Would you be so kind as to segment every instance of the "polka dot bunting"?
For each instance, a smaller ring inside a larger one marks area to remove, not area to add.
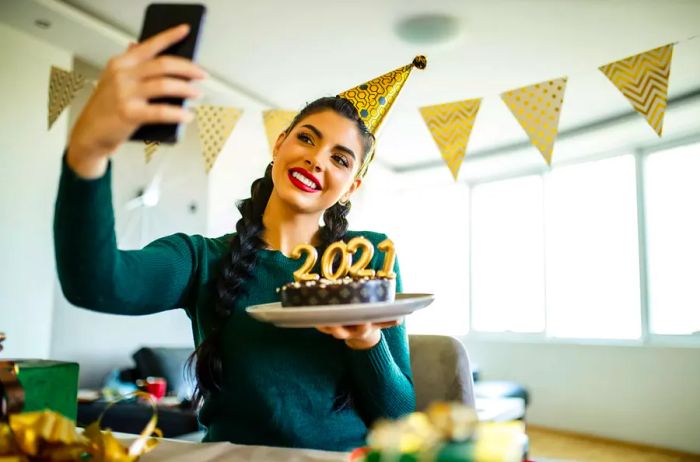
[[[297,113],[296,111],[293,111],[278,109],[269,110],[263,111],[263,121],[271,154],[274,147],[274,145],[279,135],[290,125]]]
[[[541,82],[537,84],[508,91],[501,94],[503,100],[527,134],[533,144],[541,153],[548,165],[551,165],[553,147],[558,132],[559,118],[567,81],[567,77]]]
[[[234,128],[243,111],[232,107],[205,105],[200,105],[195,107],[195,111],[199,137],[202,144],[206,172],[209,173],[230,134]]]

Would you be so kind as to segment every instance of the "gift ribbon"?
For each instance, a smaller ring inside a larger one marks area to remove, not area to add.
[[[9,415],[9,424],[0,424],[0,459],[23,461],[36,459],[49,462],[57,461],[78,460],[94,462],[135,462],[142,455],[152,450],[159,443],[151,435],[162,436],[162,432],[156,428],[157,420],[157,407],[152,397],[145,392],[135,392],[110,403],[97,420],[84,429],[82,434],[78,432],[73,421],[53,411],[44,411],[13,414]],[[109,430],[101,431],[100,426],[103,415],[116,403],[132,396],[142,397],[148,400],[153,409],[153,415],[137,439],[126,449]]]

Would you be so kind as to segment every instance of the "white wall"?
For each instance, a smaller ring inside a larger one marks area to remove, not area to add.
[[[43,358],[49,355],[53,305],[54,263],[52,233],[53,208],[62,149],[65,143],[67,118],[65,114],[56,122],[51,131],[47,130],[48,84],[51,64],[69,69],[72,58],[70,53],[0,23],[0,99],[2,106],[0,113],[0,329],[8,335],[2,357],[32,357]]]
[[[696,348],[600,346],[596,345],[540,344],[473,340],[467,337],[463,339],[472,360],[480,365],[482,379],[512,380],[523,384],[530,392],[532,401],[527,411],[527,421],[533,424],[696,453],[700,453],[700,349]]]

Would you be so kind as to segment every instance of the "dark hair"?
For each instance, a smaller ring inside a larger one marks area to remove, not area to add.
[[[195,407],[199,406],[206,396],[221,389],[223,367],[220,349],[221,334],[226,321],[230,317],[235,299],[246,292],[245,282],[252,276],[256,262],[256,252],[266,246],[263,236],[264,230],[262,218],[273,188],[272,175],[272,163],[266,169],[263,177],[255,180],[251,187],[251,197],[237,203],[241,216],[236,225],[236,233],[229,242],[230,248],[222,260],[216,286],[217,293],[212,328],[187,361],[188,370],[192,371],[192,363],[197,381],[193,399]],[[374,136],[370,133],[351,102],[341,97],[323,97],[308,104],[294,119],[285,131],[287,134],[303,119],[310,115],[327,110],[331,110],[355,122],[362,137],[364,151],[361,162],[372,153],[374,145]],[[321,248],[345,237],[348,225],[346,217],[350,210],[350,203],[343,204],[336,203],[323,213],[324,226],[320,230]]]

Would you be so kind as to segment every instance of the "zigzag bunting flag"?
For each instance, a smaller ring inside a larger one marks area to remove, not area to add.
[[[145,149],[144,147],[145,159],[146,163],[149,163],[151,160],[153,155],[158,148],[161,142],[157,141],[145,141]]]
[[[548,165],[551,165],[553,146],[558,132],[559,118],[567,81],[567,77],[541,82],[537,84],[512,90],[502,93],[501,97],[525,131],[533,144],[541,153]]]
[[[83,88],[85,81],[85,77],[78,73],[67,71],[52,65],[50,74],[49,91],[48,126],[49,130],[63,111],[72,101],[78,91]]]
[[[232,107],[205,105],[200,105],[195,107],[195,112],[200,140],[202,145],[206,171],[208,174],[240,117],[242,111]]]
[[[605,75],[622,93],[632,105],[635,110],[645,117],[650,126],[654,129],[658,136],[662,136],[663,120],[667,104],[668,85],[673,48],[673,44],[670,44],[605,65],[599,68]]]
[[[481,98],[422,107],[419,110],[441,152],[443,158],[455,180],[457,179],[462,162],[465,156],[469,139],[481,102]]]
[[[298,112],[278,109],[273,109],[271,110],[263,111],[263,120],[271,154],[274,147],[274,145],[279,135],[290,125],[297,113]]]

